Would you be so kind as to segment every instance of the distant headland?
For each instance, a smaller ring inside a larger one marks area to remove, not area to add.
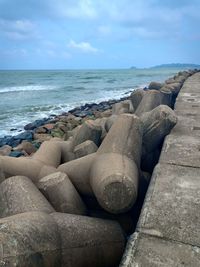
[[[175,68],[188,69],[192,68],[190,69],[196,69],[194,68],[200,69],[200,65],[199,64],[195,64],[185,63],[184,64],[180,63],[173,63],[169,64],[163,64],[154,66],[147,68],[144,69],[149,69],[164,68]],[[142,68],[138,68],[134,66],[132,66],[131,69],[140,69]]]

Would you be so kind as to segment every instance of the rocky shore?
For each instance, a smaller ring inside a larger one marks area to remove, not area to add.
[[[59,266],[81,267],[88,266],[102,267],[109,266],[118,266],[124,251],[127,238],[134,231],[153,170],[158,161],[164,138],[177,123],[177,117],[173,109],[176,98],[185,80],[190,76],[197,72],[197,70],[182,71],[163,83],[151,82],[147,88],[133,91],[129,97],[118,100],[112,100],[98,104],[88,104],[57,116],[31,123],[24,127],[25,131],[14,137],[8,136],[0,139],[0,236],[2,251],[0,255],[0,262],[6,266]]]

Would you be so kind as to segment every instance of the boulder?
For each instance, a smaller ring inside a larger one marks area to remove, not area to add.
[[[30,142],[26,141],[23,141],[21,144],[14,148],[12,149],[15,151],[24,151],[29,155],[30,155],[36,152],[37,150],[35,146]]]
[[[51,213],[55,210],[53,208],[32,182],[30,179],[24,176],[14,176],[7,179],[0,184],[0,218],[5,217],[26,212],[35,211],[39,211],[47,213]]]

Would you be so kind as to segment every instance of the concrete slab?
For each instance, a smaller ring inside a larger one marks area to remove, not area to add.
[[[171,132],[172,136],[174,134],[181,136],[179,135],[188,135],[200,137],[200,112],[198,115],[195,111],[195,113],[190,113],[186,111],[179,111],[175,114],[178,115],[178,121],[176,125],[172,130]],[[181,116],[181,112],[183,113]]]
[[[200,246],[200,237],[199,233],[200,225],[200,214],[199,210],[200,204],[200,168],[196,168],[184,167],[167,164],[158,164],[154,170],[149,189],[147,194],[138,225],[137,230],[143,233],[156,236],[162,238],[189,244],[195,246]]]
[[[182,266],[189,267],[195,267],[200,266],[200,248],[184,244],[171,241],[163,240],[159,238],[139,233],[133,235],[129,249],[129,253],[126,254],[120,267],[178,267]]]
[[[181,89],[181,93],[188,92],[192,93],[193,92],[200,92],[200,73],[197,73],[193,75],[186,80],[182,88]]]
[[[200,166],[200,140],[198,137],[186,135],[182,135],[180,136],[175,134],[171,134],[166,137],[166,138],[164,142],[162,150],[159,161],[161,163],[166,163],[184,166],[187,166],[199,168]]]
[[[179,93],[179,94],[176,100],[177,103],[182,102],[189,103],[187,102],[195,104],[198,103],[199,105],[200,101],[200,90],[199,93],[187,93],[189,92],[182,93],[184,92]]]
[[[178,101],[177,103],[176,101],[175,108],[175,112],[180,111],[188,110],[187,111],[189,112],[198,113],[200,109],[200,103],[186,102],[188,103],[186,103],[182,101]]]

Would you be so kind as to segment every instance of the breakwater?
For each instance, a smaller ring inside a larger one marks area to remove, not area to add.
[[[133,257],[133,246],[130,236],[135,229],[147,188],[150,181],[147,199],[158,167],[154,168],[158,160],[164,139],[177,123],[177,116],[173,109],[178,93],[193,76],[196,71],[184,71],[162,83],[152,82],[147,90],[135,90],[129,98],[111,104],[113,109],[96,110],[91,114],[63,114],[38,127],[28,130],[34,140],[21,141],[9,150],[8,145],[4,145],[2,149],[6,155],[0,157],[1,182],[0,187],[0,201],[1,205],[0,214],[0,226],[5,231],[0,231],[2,247],[6,253],[1,253],[1,262],[10,266],[18,264],[17,266],[103,266],[118,266],[124,251],[126,240],[130,238],[122,263],[125,266],[131,266]],[[6,151],[22,152],[19,158],[7,156]],[[138,226],[134,235],[138,235]],[[157,233],[155,228],[152,233]],[[13,246],[12,240],[16,240]],[[88,112],[92,112],[90,107]],[[172,145],[172,149],[176,146]]]

